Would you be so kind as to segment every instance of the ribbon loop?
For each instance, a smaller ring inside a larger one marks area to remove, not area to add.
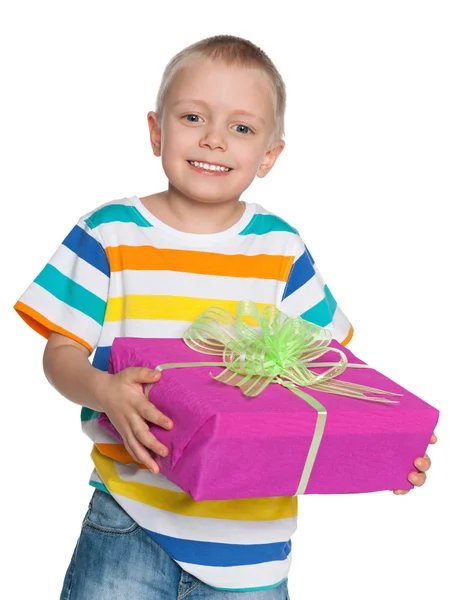
[[[349,366],[347,357],[341,349],[329,347],[332,337],[330,330],[316,325],[299,317],[289,317],[273,306],[268,306],[261,313],[256,303],[249,301],[240,301],[236,309],[236,318],[220,307],[211,307],[204,311],[191,325],[184,334],[184,341],[193,350],[204,354],[221,355],[226,368],[215,379],[225,384],[240,387],[245,395],[254,397],[258,395],[272,382],[282,383],[286,387],[305,387],[340,395],[361,399],[387,403],[399,403],[393,399],[368,397],[366,393],[400,396],[394,393],[352,383],[335,380]],[[338,355],[339,360],[322,373],[316,373],[311,370],[311,363],[331,351]]]

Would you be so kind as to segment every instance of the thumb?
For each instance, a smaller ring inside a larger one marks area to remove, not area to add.
[[[142,367],[133,367],[129,369],[131,378],[133,382],[140,383],[152,383],[158,380],[161,376],[161,372],[153,369]]]

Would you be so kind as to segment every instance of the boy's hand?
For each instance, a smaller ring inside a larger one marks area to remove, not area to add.
[[[413,485],[417,486],[421,486],[425,483],[426,479],[426,471],[428,471],[431,465],[431,461],[428,455],[426,453],[424,457],[415,458],[414,465],[419,469],[420,473],[414,472],[410,472],[408,475],[408,479]],[[403,495],[407,494],[411,490],[394,490],[393,493],[397,495]],[[433,432],[429,444],[435,444],[438,440]]]
[[[145,465],[153,473],[159,473],[159,467],[152,458],[150,450],[161,456],[167,456],[168,450],[149,430],[148,421],[168,430],[172,428],[173,424],[171,420],[163,414],[147,399],[142,390],[142,384],[155,383],[160,379],[161,373],[147,368],[139,368],[131,367],[109,376],[98,392],[99,400],[103,410],[122,437],[126,449],[135,461]]]

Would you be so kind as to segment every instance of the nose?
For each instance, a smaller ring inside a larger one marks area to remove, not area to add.
[[[221,128],[220,128],[211,124],[203,130],[203,134],[200,140],[200,147],[207,147],[212,150],[216,149],[224,151],[227,149],[227,145],[226,141],[225,136]]]

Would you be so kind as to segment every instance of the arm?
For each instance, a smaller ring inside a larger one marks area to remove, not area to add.
[[[79,343],[58,333],[52,332],[46,345],[43,357],[44,372],[51,385],[63,396],[74,403],[99,412],[104,412],[104,407],[101,401],[103,396],[102,392],[110,375],[93,367],[88,359],[89,355],[88,349]]]
[[[88,359],[89,351],[81,344],[63,335],[51,332],[44,352],[43,361],[44,373],[53,387],[66,398],[75,403],[99,412],[105,412],[122,437],[125,447],[135,461],[146,466],[155,474],[159,469],[148,449],[166,457],[169,450],[150,433],[146,420],[168,430],[173,426],[172,422],[155,407],[146,397],[142,391],[142,383],[154,383],[159,380],[162,373],[144,368],[129,368],[113,375],[101,371],[93,367]]]

